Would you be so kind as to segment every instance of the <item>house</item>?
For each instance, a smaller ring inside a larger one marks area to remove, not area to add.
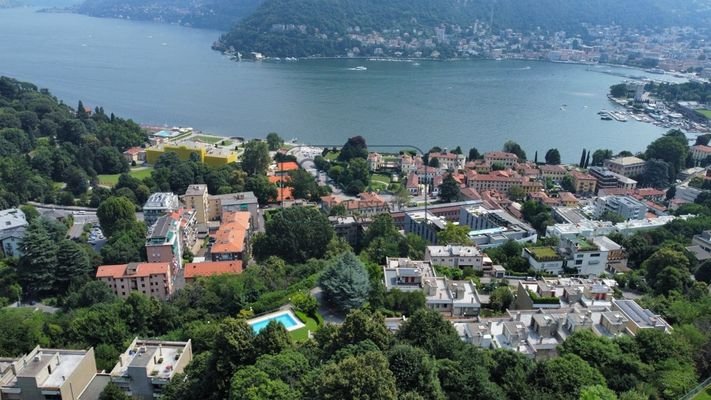
[[[614,294],[614,288],[618,284],[612,279],[595,279],[571,277],[547,278],[535,281],[519,281],[517,288],[516,300],[512,306],[516,309],[551,309],[578,306],[598,310],[603,310],[611,307]]]
[[[345,217],[341,216],[329,216],[328,219],[331,224],[337,237],[344,240],[354,248],[358,248],[363,237],[365,227],[369,224],[371,220],[367,218],[350,216]]]
[[[447,223],[446,221],[428,212],[422,211],[417,211],[413,212],[405,212],[405,233],[412,233],[423,238],[430,243],[437,243],[437,233],[445,228]]]
[[[243,270],[243,262],[240,260],[236,260],[232,261],[224,261],[189,263],[184,266],[184,275],[186,284],[193,283],[198,278],[219,275],[235,275],[240,274]]]
[[[581,237],[572,239],[562,239],[557,252],[566,259],[565,267],[569,269],[575,269],[577,274],[584,276],[598,276],[604,273],[608,260],[608,255],[609,251],[606,247],[602,246],[591,239]]]
[[[287,162],[278,162],[274,168],[273,172],[274,176],[284,176],[289,175],[290,172],[300,169],[299,165],[293,161],[289,161]]]
[[[577,207],[579,202],[577,198],[574,194],[571,193],[566,191],[563,191],[558,193],[559,198],[562,205],[566,207]]]
[[[422,279],[422,290],[424,290],[426,306],[432,310],[437,311],[449,317],[458,318],[469,318],[478,316],[481,308],[481,302],[475,284],[471,281],[458,281],[449,279],[445,277],[426,277]]]
[[[377,193],[363,192],[358,195],[359,199],[350,199],[341,201],[336,197],[331,195],[322,197],[321,200],[321,206],[324,211],[329,212],[334,206],[343,205],[347,216],[353,216],[370,217],[389,212],[389,206]]]
[[[132,147],[123,152],[124,157],[128,163],[133,165],[137,164],[141,164],[145,163],[146,159],[146,152],[144,148],[138,147]]]
[[[416,196],[420,195],[421,191],[421,188],[419,183],[419,179],[418,175],[414,172],[411,172],[408,176],[406,184],[406,187],[408,191],[411,196]]]
[[[116,295],[122,298],[127,298],[131,292],[138,292],[150,297],[162,300],[169,298],[173,292],[173,279],[171,263],[128,263],[130,264],[108,265],[103,265],[98,267],[96,274],[97,279],[107,284]]]
[[[647,309],[642,308],[638,303],[632,300],[622,300],[612,299],[612,310],[621,312],[627,320],[626,324],[627,332],[632,335],[636,335],[641,329],[656,329],[667,333],[671,333],[672,327],[660,316]]]
[[[251,217],[249,212],[239,211],[228,211],[223,213],[221,224],[215,234],[215,239],[209,251],[211,261],[224,261],[245,260],[249,253],[248,249],[251,236],[252,228],[250,222]]]
[[[643,174],[645,170],[645,160],[632,156],[620,157],[603,161],[603,167],[617,174],[627,177],[635,177]]]
[[[28,225],[24,212],[17,208],[12,208],[0,211],[0,253],[5,257],[18,257],[22,255],[22,240]]]
[[[478,271],[483,271],[486,259],[490,268],[492,264],[490,259],[484,256],[476,246],[467,246],[447,245],[445,246],[427,246],[425,253],[425,261],[429,261],[434,264],[457,268],[470,267]]]
[[[484,159],[489,165],[498,164],[502,165],[506,168],[513,168],[516,163],[518,163],[518,157],[516,154],[504,152],[497,151],[495,152],[488,152],[484,154]]]
[[[170,192],[158,192],[150,195],[143,207],[144,220],[147,226],[152,226],[159,217],[178,210],[179,206],[179,200],[178,196]]]
[[[597,179],[589,174],[577,171],[571,171],[570,174],[572,181],[575,193],[582,194],[594,194],[596,190],[597,186]]]
[[[182,373],[193,357],[191,341],[179,342],[143,339],[135,338],[124,352],[120,354],[118,362],[110,372],[110,381],[131,397],[137,399],[147,399],[160,398],[164,388],[176,375]]]
[[[635,189],[637,185],[637,181],[602,167],[590,167],[588,171],[590,175],[596,178],[598,190],[618,188],[629,189]]]
[[[535,229],[528,224],[515,217],[502,209],[492,209],[486,208],[480,205],[467,205],[460,207],[459,220],[459,224],[468,226],[471,230],[468,235],[472,241],[478,248],[482,249],[500,246],[510,240],[514,240],[520,243],[531,242],[536,243],[538,235]]]
[[[384,163],[384,160],[382,155],[376,152],[373,152],[368,154],[367,164],[368,164],[369,171],[374,172],[382,168]]]
[[[552,247],[525,247],[522,251],[522,256],[528,261],[531,268],[537,271],[554,275],[560,274],[563,272],[564,260]]]
[[[437,159],[439,163],[439,168],[450,171],[456,171],[464,169],[466,161],[466,157],[462,154],[449,153],[441,152],[428,153],[429,160]]]
[[[567,170],[563,167],[559,165],[550,165],[546,164],[538,167],[540,171],[540,175],[545,179],[549,179],[554,182],[558,183],[568,174]]]
[[[696,259],[700,262],[711,259],[711,230],[706,230],[700,234],[693,236],[691,246],[687,246],[687,250],[693,253]]]
[[[436,276],[431,262],[427,261],[412,260],[408,258],[398,258],[386,257],[386,264],[383,268],[384,285],[386,290],[390,290],[397,289],[403,291],[417,291],[422,290],[423,279]]]
[[[33,350],[22,356],[15,358],[0,358],[0,398],[4,400],[42,400],[46,399],[65,400],[74,400],[80,398],[90,384],[97,373],[94,349],[85,350],[51,349],[36,346]]]
[[[258,200],[252,191],[248,192],[241,192],[218,195],[212,195],[208,196],[208,219],[211,221],[219,220],[225,211],[246,211],[250,213],[252,226],[256,229],[259,228],[258,224],[260,220],[259,215],[259,207]]]

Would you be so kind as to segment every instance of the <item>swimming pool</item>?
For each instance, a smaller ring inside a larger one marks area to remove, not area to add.
[[[252,328],[255,334],[258,333],[268,325],[271,321],[275,321],[283,325],[286,330],[289,331],[295,330],[305,326],[294,314],[290,309],[285,311],[280,311],[261,316],[247,321],[247,322]]]

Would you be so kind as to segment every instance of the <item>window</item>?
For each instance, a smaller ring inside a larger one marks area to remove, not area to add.
[[[575,263],[575,265],[582,265],[583,260],[582,262],[582,260],[576,260]]]
[[[600,254],[598,253],[594,253],[589,256],[591,257],[600,257]]]

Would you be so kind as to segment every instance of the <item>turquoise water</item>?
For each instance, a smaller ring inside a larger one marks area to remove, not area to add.
[[[74,107],[80,98],[87,106],[101,105],[108,111],[148,124],[191,126],[225,136],[262,137],[274,130],[287,139],[297,137],[302,143],[342,145],[349,136],[362,134],[370,144],[390,145],[411,144],[428,150],[431,146],[477,148],[481,151],[496,150],[509,138],[521,144],[531,160],[537,150],[541,160],[548,148],[558,147],[564,162],[577,162],[583,148],[640,151],[665,130],[652,125],[633,121],[622,123],[600,120],[597,111],[614,108],[605,96],[610,86],[625,79],[602,72],[610,68],[522,61],[402,62],[382,62],[363,60],[319,60],[274,63],[234,62],[209,48],[220,32],[153,23],[93,18],[79,15],[36,13],[29,9],[0,10],[0,74],[37,83]],[[627,75],[648,75],[641,71],[611,68]],[[350,70],[360,65],[367,67],[365,71]]]
[[[250,324],[255,334],[258,333],[268,325],[272,321],[276,321],[284,326],[288,331],[288,329],[298,325],[298,322],[288,313],[283,313],[255,323]]]

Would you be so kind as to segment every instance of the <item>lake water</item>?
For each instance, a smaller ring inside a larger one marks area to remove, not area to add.
[[[652,125],[631,121],[624,123],[600,120],[596,112],[613,107],[605,97],[609,86],[624,79],[599,72],[611,67],[597,67],[591,72],[587,66],[518,61],[475,61],[407,63],[358,60],[314,60],[289,63],[236,63],[209,48],[220,32],[152,23],[93,18],[79,15],[36,13],[29,9],[0,10],[0,74],[36,83],[73,106],[80,99],[88,106],[102,105],[106,110],[142,123],[189,126],[226,136],[263,137],[272,130],[287,138],[298,137],[300,142],[316,144],[341,144],[351,135],[362,134],[370,144],[413,144],[426,150],[435,145],[467,149],[473,145],[482,151],[499,149],[508,138],[520,142],[531,158],[536,150],[541,161],[547,148],[558,147],[565,162],[576,162],[583,148],[639,151],[665,130]],[[628,74],[644,75],[637,70],[613,69]],[[360,65],[367,67],[366,72],[348,69]]]

